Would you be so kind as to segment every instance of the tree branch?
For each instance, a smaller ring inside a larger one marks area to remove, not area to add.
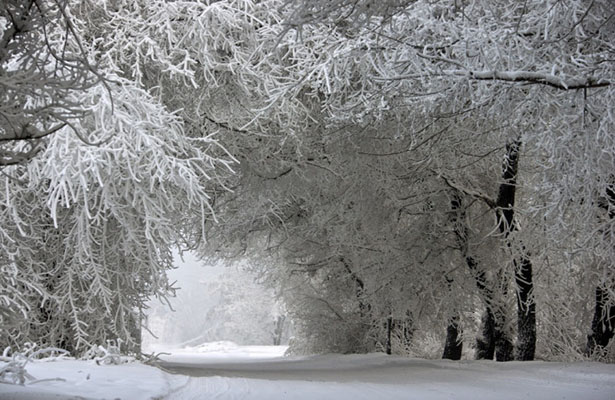
[[[565,78],[548,73],[535,72],[529,71],[471,71],[461,69],[457,70],[449,70],[436,74],[439,76],[465,76],[472,80],[487,80],[509,82],[515,82],[529,84],[538,84],[550,86],[562,90],[569,90],[593,88],[604,87],[611,85],[611,81],[605,79],[593,77],[581,78]],[[373,77],[378,80],[396,80],[415,79],[419,77],[424,77],[428,75],[408,74],[385,78]],[[448,59],[442,62],[451,63]]]
[[[496,208],[497,206],[496,201],[491,198],[485,194],[468,189],[460,186],[454,183],[445,176],[441,174],[436,175],[442,179],[446,185],[453,189],[463,193],[477,199],[481,200],[491,208]]]
[[[607,80],[593,77],[581,78],[572,78],[566,79],[552,74],[527,71],[454,71],[455,75],[468,75],[470,79],[481,80],[488,80],[514,82],[533,84],[540,84],[550,86],[562,90],[568,90],[603,87],[609,86],[611,82]]]

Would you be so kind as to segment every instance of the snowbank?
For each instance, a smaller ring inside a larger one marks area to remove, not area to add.
[[[56,361],[32,361],[27,366],[27,372],[36,378],[39,382],[29,383],[23,386],[0,383],[0,399],[4,400],[13,399],[33,400],[42,399],[111,399],[144,400],[164,396],[171,390],[171,385],[177,382],[177,377],[171,377],[159,369],[136,362],[118,365],[98,365],[93,361],[60,360]]]

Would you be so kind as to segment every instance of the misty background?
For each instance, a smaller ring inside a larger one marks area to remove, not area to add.
[[[290,332],[290,325],[283,306],[276,299],[272,290],[265,287],[258,282],[258,276],[240,263],[229,265],[218,264],[209,265],[199,259],[194,253],[186,252],[181,256],[175,251],[174,256],[175,269],[169,271],[169,279],[178,288],[176,297],[169,299],[171,307],[158,299],[152,299],[149,303],[148,317],[143,332],[143,350],[148,351],[155,351],[171,347],[196,346],[206,342],[229,341],[242,345],[279,345],[288,343]]]

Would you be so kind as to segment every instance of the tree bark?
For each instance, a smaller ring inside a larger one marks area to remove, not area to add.
[[[457,313],[451,320],[447,328],[447,334],[446,338],[445,345],[442,357],[444,359],[457,360],[461,359],[463,345],[460,339],[459,315]]]
[[[608,289],[602,285],[598,284],[595,290],[595,306],[591,326],[591,331],[587,338],[587,342],[585,350],[585,354],[590,357],[600,348],[606,347],[615,334],[615,304],[607,305],[609,302]],[[611,177],[611,181],[606,188],[606,196],[600,198],[597,203],[598,207],[606,211],[610,220],[615,219],[615,181],[615,177]]]
[[[508,361],[512,361],[514,358],[514,346],[508,330],[506,326],[498,325],[498,323],[502,323],[506,321],[506,316],[499,316],[498,317],[496,313],[495,320],[496,324],[494,332],[495,350],[495,355],[496,361],[504,362]]]
[[[591,327],[591,332],[588,336],[585,354],[589,356],[593,354],[600,348],[606,347],[615,334],[615,304],[607,307],[608,301],[608,294],[607,290],[600,286],[597,286],[595,292],[595,307]]]
[[[522,250],[521,256],[514,259],[517,303],[518,307],[517,318],[518,334],[518,342],[520,346],[517,350],[517,359],[526,360],[534,360],[536,333],[535,303],[532,295],[533,290],[532,265],[526,253]],[[514,211],[518,170],[520,141],[516,140],[507,144],[505,159],[503,165],[503,181],[500,185],[496,205],[496,216],[500,233],[507,242],[507,246],[510,248],[509,236],[515,230]],[[500,316],[496,311],[495,315],[496,319],[496,360],[501,361],[508,361],[513,359],[513,347],[506,328],[504,312]]]
[[[363,296],[365,285],[363,281],[352,269],[349,264],[343,256],[339,256],[339,260],[350,275],[356,286],[355,291],[358,303],[361,318],[365,319],[371,317],[371,305],[365,302]]]
[[[495,348],[495,321],[492,309],[493,301],[493,292],[488,286],[485,272],[479,268],[475,259],[469,255],[468,234],[468,230],[465,224],[465,211],[461,195],[456,189],[452,195],[451,203],[452,215],[451,221],[453,224],[455,236],[465,262],[475,281],[477,288],[482,299],[485,304],[486,310],[482,318],[480,332],[477,336],[476,341],[476,348],[475,359],[493,359]],[[447,339],[448,337],[448,328],[447,330]]]
[[[391,330],[400,338],[402,348],[408,348],[411,344],[414,334],[415,329],[414,322],[412,315],[407,309],[405,318],[393,318]]]
[[[536,305],[533,298],[532,265],[528,258],[523,257],[516,268],[515,278],[517,286],[517,346],[515,356],[515,360],[526,361],[534,360],[536,345]]]
[[[392,318],[393,317],[389,316],[386,321],[386,350],[385,348],[386,354],[391,355],[392,353],[391,332],[392,334]]]
[[[281,345],[284,331],[284,325],[286,317],[283,315],[278,315],[275,320],[274,324],[273,339],[273,346],[277,346]]]
[[[486,359],[487,360],[493,360],[495,352],[495,319],[489,307],[488,307],[483,314],[481,320],[481,325],[476,340],[476,348],[475,359],[480,360]]]

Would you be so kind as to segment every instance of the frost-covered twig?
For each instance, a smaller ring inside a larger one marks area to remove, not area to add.
[[[159,362],[161,361],[160,356],[163,355],[171,355],[171,353],[163,352],[157,352],[159,353],[152,352],[151,354],[147,354],[143,353],[141,356],[142,358],[142,362],[147,365],[158,366]]]
[[[40,381],[26,371],[26,364],[42,354],[56,352],[62,354],[69,354],[68,351],[61,349],[52,347],[44,348],[34,351],[36,344],[32,345],[26,346],[26,350],[14,353],[12,357],[7,357],[10,350],[9,346],[4,349],[3,354],[0,358],[0,362],[4,362],[7,364],[0,367],[0,383],[6,383],[24,385],[27,380],[33,381],[29,383],[36,383]]]
[[[94,359],[97,365],[106,365],[110,364],[117,365],[127,362],[127,359],[121,356],[120,348],[122,340],[117,338],[117,342],[113,340],[107,340],[107,347],[100,345],[97,347],[97,351],[98,355]]]

